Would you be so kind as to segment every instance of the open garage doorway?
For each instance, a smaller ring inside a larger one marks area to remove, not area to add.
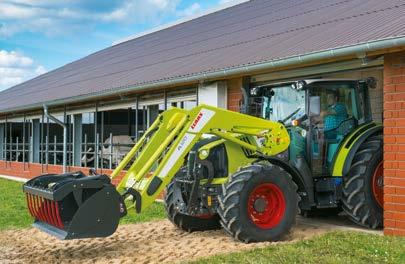
[[[383,65],[376,65],[372,67],[361,67],[348,70],[336,70],[328,72],[321,72],[321,66],[312,71],[303,69],[290,71],[290,76],[286,73],[271,73],[253,77],[248,91],[249,97],[247,108],[250,114],[282,123],[288,128],[291,142],[289,149],[279,157],[293,166],[304,181],[298,192],[303,193],[300,204],[302,216],[322,215],[327,217],[341,215],[359,225],[375,228],[380,228],[383,224],[383,96]]]

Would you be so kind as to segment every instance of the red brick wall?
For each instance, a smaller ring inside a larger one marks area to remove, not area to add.
[[[384,233],[391,235],[401,235],[405,236],[405,52],[385,55],[384,70],[384,165]]]
[[[59,165],[44,165],[33,163],[11,162],[0,161],[0,175],[4,175],[13,176],[29,179],[40,175],[49,173],[60,174],[63,172],[63,167]],[[76,167],[71,166],[67,168],[68,173],[69,172],[81,171],[88,174],[90,168]],[[124,175],[126,171],[123,171],[120,176],[114,179],[112,183],[117,184]],[[98,170],[99,173],[103,173],[109,175],[112,173],[112,170],[104,169],[102,170]]]
[[[234,111],[239,112],[239,103],[242,98],[242,93],[241,89],[242,85],[242,78],[238,78],[234,79],[228,80],[227,85],[227,97],[228,95],[227,102],[227,109],[230,110]]]

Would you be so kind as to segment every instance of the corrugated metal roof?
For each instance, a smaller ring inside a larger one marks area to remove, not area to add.
[[[204,73],[248,65],[320,51],[383,39],[405,36],[405,4],[403,0],[300,0],[280,0],[276,1],[252,0],[190,21],[107,48],[21,84],[0,93],[0,112],[31,105],[54,101],[58,99],[98,94],[128,86],[134,87],[163,80],[167,80]]]

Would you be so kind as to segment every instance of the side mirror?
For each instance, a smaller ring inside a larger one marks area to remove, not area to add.
[[[309,114],[311,117],[314,116],[319,116],[321,111],[321,101],[320,96],[311,96],[310,99]]]

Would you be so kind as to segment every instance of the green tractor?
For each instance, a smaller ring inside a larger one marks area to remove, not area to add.
[[[285,124],[288,129],[291,141],[288,151],[281,153],[277,157],[289,163],[294,170],[300,196],[300,211],[303,216],[310,216],[319,213],[337,213],[343,210],[354,223],[371,228],[382,227],[383,215],[383,126],[373,122],[369,94],[369,89],[376,89],[376,81],[373,77],[362,80],[307,80],[281,84],[257,86],[246,91],[247,97],[243,109],[246,113],[267,119],[278,120]]]
[[[297,213],[309,215],[319,212],[339,212],[342,208],[354,223],[377,229],[382,223],[382,126],[372,123],[368,89],[376,85],[374,79],[364,81],[344,80],[309,80],[245,88],[241,114],[205,105],[200,105],[190,110],[172,108],[162,113],[131,150],[110,176],[95,173],[91,176],[76,172],[59,175],[41,175],[27,182],[24,186],[29,211],[35,220],[34,226],[61,239],[74,239],[109,236],[115,232],[120,218],[132,209],[141,214],[164,190],[164,200],[168,218],[174,225],[188,232],[221,228],[236,239],[244,242],[275,241],[283,238],[294,225]],[[118,177],[124,169],[125,175],[117,186],[112,185],[111,179]]]
[[[281,192],[286,192],[286,185],[297,189],[300,214],[306,217],[321,215],[337,214],[344,211],[354,223],[370,228],[382,227],[383,217],[383,126],[372,121],[369,90],[376,88],[376,80],[372,78],[364,80],[306,80],[252,87],[245,89],[240,112],[263,119],[277,121],[286,127],[291,141],[288,149],[274,156],[257,156],[243,148],[238,148],[237,153],[232,153],[232,145],[222,139],[212,138],[200,141],[191,153],[209,152],[208,157],[203,159],[192,158],[190,163],[181,170],[168,189],[165,202],[169,217],[176,226],[189,231],[216,228],[220,225],[231,235],[242,241],[261,241],[276,237],[276,229],[283,225],[288,226],[288,221],[277,216],[286,213],[293,214],[283,199]],[[205,192],[193,199],[193,193],[181,179],[189,179],[196,167],[204,168],[203,178],[222,179],[231,172],[230,178],[225,180],[221,186]],[[189,201],[195,210],[201,210],[200,217],[176,210],[175,197],[181,197],[182,202]],[[279,178],[283,179],[291,177],[293,184],[283,183],[271,185]],[[215,203],[201,203],[200,197],[214,197]],[[253,223],[255,227],[244,233],[245,227]],[[272,230],[274,234],[267,233],[263,230]],[[280,206],[271,208],[272,203]],[[277,179],[268,179],[275,175]],[[241,168],[241,164],[249,164]],[[251,184],[256,187],[252,189]]]

